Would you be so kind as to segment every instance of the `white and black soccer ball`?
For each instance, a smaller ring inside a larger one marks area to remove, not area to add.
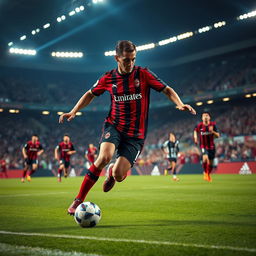
[[[99,222],[101,218],[101,211],[99,207],[95,204],[91,202],[83,202],[77,207],[74,216],[74,220],[75,218],[76,223],[82,227],[92,227],[96,226]]]

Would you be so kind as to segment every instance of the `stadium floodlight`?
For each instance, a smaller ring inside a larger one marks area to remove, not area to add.
[[[1,108],[0,107],[0,112],[3,112],[5,110]]]
[[[50,27],[50,23],[48,23],[44,25],[43,28],[46,29]]]
[[[92,0],[93,4],[97,4],[98,2],[98,0]]]
[[[215,102],[213,100],[209,100],[208,99],[207,104],[213,104]]]
[[[253,93],[252,96],[255,97],[256,97],[256,93]]]
[[[222,99],[224,102],[227,102],[231,99],[228,97],[226,97]]]
[[[214,23],[214,28],[218,28],[226,25],[226,22],[225,21],[221,21],[221,22]]]
[[[57,114],[60,115],[64,114],[64,112],[60,111],[58,111]]]
[[[8,46],[12,46],[13,44],[13,42],[9,42],[8,45]]]
[[[38,29],[37,27],[36,32],[39,33],[40,31],[39,27]]]
[[[30,49],[26,49],[14,48],[10,48],[9,51],[10,53],[15,54],[31,55],[36,55],[37,51],[36,53],[36,50]]]
[[[240,17],[237,17],[238,20],[241,20],[249,18],[256,16],[256,10],[251,12],[238,16]]]
[[[199,28],[198,31],[199,33],[203,33],[208,31],[211,30],[212,27],[210,26],[204,26],[206,27]]]
[[[31,34],[34,35],[36,34],[36,30],[32,30]]]
[[[61,22],[62,20],[61,16],[60,18],[59,16],[57,19],[57,22]]]
[[[26,39],[26,35],[24,35],[20,37],[20,40],[25,40]]]
[[[253,96],[251,94],[247,94],[246,93],[245,98],[251,98]]]
[[[79,7],[80,11],[84,11],[84,9],[85,9],[83,5],[82,5]]]
[[[64,16],[63,14],[61,17],[61,20],[65,20],[66,18],[65,14]]]
[[[55,57],[68,58],[81,58],[85,55],[81,52],[53,52],[52,51],[51,56]]]
[[[82,114],[82,112],[77,112],[76,114],[77,116],[81,116]]]
[[[76,14],[76,13],[73,9],[70,13],[69,11],[69,16],[72,16]]]
[[[114,50],[112,51],[108,51],[103,54],[106,56],[112,56],[116,55],[116,51]]]
[[[177,39],[180,40],[191,37],[192,35],[193,37],[193,32],[187,32],[182,34],[181,34],[177,36]]]
[[[177,37],[175,36],[173,37],[168,38],[170,39],[165,39],[158,42],[158,46],[159,44],[160,46],[175,42],[177,41]]]
[[[199,106],[203,105],[203,102],[197,102],[196,105]]]
[[[42,115],[49,115],[50,113],[51,112],[44,110],[46,111],[42,111]]]
[[[136,47],[137,51],[141,51],[151,49],[155,47],[155,44],[153,43],[149,43],[151,44],[147,44],[139,46]]]
[[[78,7],[76,7],[75,10],[76,13],[79,13],[80,12],[80,8]]]
[[[9,113],[14,113],[12,114],[16,113],[18,113],[21,112],[17,109],[9,109]]]

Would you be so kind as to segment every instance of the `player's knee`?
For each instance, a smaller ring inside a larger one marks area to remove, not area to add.
[[[124,180],[124,176],[121,171],[117,169],[113,169],[113,176],[117,182],[122,182]]]
[[[105,166],[111,161],[112,157],[109,155],[104,155],[100,157],[99,156],[100,163]]]

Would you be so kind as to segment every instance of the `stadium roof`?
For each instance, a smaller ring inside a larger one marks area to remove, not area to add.
[[[5,25],[0,27],[1,38],[0,47],[4,50],[0,57],[0,65],[50,68],[57,65],[59,69],[78,70],[89,70],[94,66],[107,68],[111,68],[114,64],[110,57],[105,57],[103,52],[114,49],[116,41],[123,39],[128,39],[139,45],[155,42],[186,32],[196,30],[219,21],[227,21],[227,25],[221,29],[198,35],[190,39],[183,40],[174,45],[168,45],[140,53],[138,59],[143,64],[178,58],[211,49],[256,38],[255,18],[244,22],[235,20],[238,16],[256,9],[255,0],[241,0],[237,1],[225,0],[206,1],[202,0],[174,0],[170,1],[164,0],[132,0],[128,1],[118,0],[105,0],[101,3],[93,4],[91,0],[47,0],[43,1],[39,0],[1,0],[0,5],[0,23]],[[30,48],[39,50],[37,56],[26,58],[22,56],[9,56],[7,44],[12,41],[16,47]],[[57,60],[52,58],[50,54],[53,51],[82,51],[86,55],[80,60]],[[72,10],[81,5],[85,6],[85,10],[71,17],[67,14]],[[55,20],[64,14],[67,18],[59,23]],[[40,32],[34,35],[30,33],[37,28],[40,28]],[[49,22],[51,26],[47,29],[43,29],[43,25]],[[22,35],[27,35],[26,40],[19,40]]]

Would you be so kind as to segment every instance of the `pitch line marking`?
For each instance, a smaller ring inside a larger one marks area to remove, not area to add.
[[[0,198],[5,197],[15,197],[30,196],[35,196],[50,195],[54,195],[67,193],[69,192],[56,192],[54,193],[44,193],[28,194],[12,194],[4,195],[0,195]]]
[[[80,236],[72,235],[58,234],[36,233],[15,232],[7,231],[1,231],[0,229],[0,234],[7,235],[33,236],[49,237],[60,238],[75,239],[86,240],[106,241],[115,242],[121,242],[136,243],[147,244],[166,245],[173,246],[192,247],[210,249],[219,249],[223,250],[240,251],[252,252],[256,252],[256,248],[239,247],[227,246],[209,245],[197,244],[181,243],[177,242],[161,241],[139,240],[128,239],[108,238],[99,237],[87,236]]]
[[[22,253],[26,253],[26,255],[28,255],[27,253],[29,253],[30,256],[62,256],[101,256],[97,254],[82,253],[74,251],[68,252],[55,249],[48,249],[37,247],[32,247],[22,246],[12,245],[4,243],[0,243],[0,252],[3,252],[7,254],[5,255],[9,255],[11,253],[13,255],[19,255]]]

